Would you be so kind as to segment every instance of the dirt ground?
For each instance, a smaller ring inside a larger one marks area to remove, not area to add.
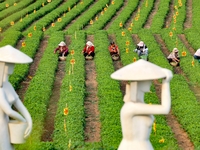
[[[101,138],[100,137],[100,130],[101,126],[100,121],[100,114],[98,108],[98,103],[97,90],[96,73],[95,68],[95,64],[93,60],[87,60],[86,63],[85,67],[86,69],[86,81],[85,79],[87,93],[88,93],[87,97],[85,99],[85,104],[84,102],[85,108],[86,117],[85,132],[85,141],[88,142],[100,142]]]
[[[101,138],[100,137],[100,130],[101,126],[100,121],[100,114],[98,108],[98,104],[97,89],[98,83],[97,85],[96,77],[95,64],[94,60],[86,60],[85,63],[86,77],[85,81],[86,85],[86,90],[88,94],[85,99],[85,104],[84,102],[86,116],[88,116],[85,119],[86,123],[85,124],[85,142],[100,142]],[[90,42],[94,43],[94,37],[90,35],[87,36],[87,41],[92,41]]]
[[[29,83],[31,80],[33,76],[34,76],[39,64],[39,62],[47,45],[47,43],[48,37],[44,37],[40,44],[40,46],[36,54],[30,67],[28,75],[22,83],[21,81],[20,87],[17,91],[18,94],[21,100],[23,101],[24,97],[24,93],[25,93],[28,87]],[[18,49],[20,49],[22,41],[23,41],[23,39],[19,41],[16,47]]]

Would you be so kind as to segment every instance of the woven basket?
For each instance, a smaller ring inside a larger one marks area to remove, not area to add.
[[[119,60],[119,55],[118,54],[114,54],[110,57],[112,57],[112,59],[116,61],[117,60]]]
[[[92,60],[94,58],[91,56],[87,55],[85,58],[88,60]]]
[[[178,65],[178,62],[170,62],[171,65],[175,67],[176,66]]]
[[[62,56],[61,56],[58,58],[62,61],[65,61],[66,59],[66,57]]]

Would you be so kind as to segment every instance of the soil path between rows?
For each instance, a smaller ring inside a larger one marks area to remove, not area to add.
[[[93,25],[90,24],[90,21],[88,24],[84,26],[82,30],[87,30],[89,28],[91,28],[89,27]],[[98,16],[102,15],[101,14],[101,12],[99,12],[95,15]],[[94,3],[91,5],[90,6],[89,8],[90,8],[96,3]],[[93,20],[95,19],[90,19]],[[97,2],[97,1],[96,0],[96,2]],[[103,10],[102,9],[102,11],[103,11]]]
[[[98,102],[99,100],[97,96],[97,87],[98,85],[96,79],[96,71],[94,59],[92,60],[87,60],[85,61],[86,79],[85,78],[86,90],[87,94],[85,98],[84,104],[86,117],[85,120],[85,142],[100,142],[101,139],[100,134],[101,128],[100,117],[100,113],[98,107]],[[90,42],[94,43],[94,37],[89,35],[87,37],[87,41],[92,41]]]
[[[138,3],[137,8],[136,7],[135,12],[134,10],[131,16],[127,21],[125,24],[126,29],[127,28],[131,26],[131,24],[136,16],[138,12],[138,9],[139,11],[142,4],[143,4],[144,0],[140,0]],[[127,5],[127,4],[126,3],[126,5]]]
[[[27,76],[20,84],[20,88],[16,90],[17,94],[18,94],[20,99],[23,101],[24,99],[24,94],[25,94],[31,80],[34,76],[39,64],[40,60],[42,57],[45,50],[47,46],[48,41],[48,37],[44,37],[41,41],[38,51],[36,53],[32,63],[30,66],[29,71]],[[20,49],[22,41],[23,41],[23,39],[21,40],[17,43],[17,49]]]
[[[47,110],[46,118],[45,119],[43,133],[41,139],[43,141],[53,141],[53,137],[52,137],[54,129],[54,120],[56,115],[57,109],[57,104],[60,98],[60,90],[62,85],[62,81],[64,77],[66,72],[65,69],[66,64],[68,59],[65,61],[59,61],[58,64],[57,70],[55,74],[55,79],[52,91],[52,94],[50,98]],[[66,45],[70,45],[71,42],[70,37],[71,36],[67,36],[66,35],[65,40]]]
[[[55,75],[55,79],[52,91],[52,94],[50,98],[47,110],[47,114],[46,115],[44,124],[43,133],[41,139],[41,141],[53,141],[53,137],[52,136],[54,129],[54,121],[57,110],[57,104],[60,98],[60,90],[65,73],[65,67],[66,61],[61,61],[58,63],[58,67]]]
[[[95,1],[89,6],[88,6],[87,10],[86,10],[79,15],[77,16],[68,24],[66,26],[64,29],[64,31],[65,31],[69,30],[67,29],[70,28],[71,25],[77,21],[80,17],[84,15],[85,11],[86,13],[88,9],[89,10],[92,6],[96,4],[97,0],[93,0]],[[84,26],[82,25],[80,25],[83,27],[79,30],[83,30]],[[78,29],[80,26],[77,26],[77,30]]]
[[[144,26],[144,28],[150,28],[154,15],[157,13],[159,4],[160,2],[160,0],[155,0],[153,9],[150,14]]]
[[[171,0],[169,6],[169,11],[165,19],[164,28],[168,28],[169,26],[172,21],[173,16],[174,12],[174,1],[176,0]]]
[[[117,11],[115,16],[113,17],[112,18],[109,22],[110,23],[107,23],[103,29],[103,30],[107,30],[115,19],[117,18],[124,9],[124,7],[125,9],[128,1],[126,0],[124,0],[123,6]]]
[[[187,0],[186,5],[186,19],[184,25],[184,29],[191,28],[192,26],[192,0]]]

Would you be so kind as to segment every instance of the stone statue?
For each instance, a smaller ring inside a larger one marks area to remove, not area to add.
[[[121,110],[120,116],[123,138],[117,150],[153,150],[153,147],[149,139],[149,138],[154,120],[154,115],[159,114],[168,114],[170,110],[171,106],[170,85],[170,81],[173,76],[171,71],[144,60],[141,59],[120,69],[111,74],[111,78],[118,80],[123,80],[130,81],[130,83],[126,85],[126,93],[123,100],[125,102]],[[161,104],[146,104],[144,101],[144,96],[145,92],[149,92],[150,90],[151,82],[156,79],[162,79],[162,85]]]
[[[29,136],[32,130],[32,120],[30,115],[28,111],[19,98],[13,87],[9,81],[9,77],[13,72],[15,63],[21,64],[25,63],[29,63],[33,61],[32,60],[31,58],[20,51],[16,49],[9,45],[5,46],[0,48],[0,128],[0,150],[13,150],[14,148],[13,144],[19,144],[25,142],[24,140]],[[15,110],[11,107],[14,106]],[[19,136],[21,135],[22,137]]]

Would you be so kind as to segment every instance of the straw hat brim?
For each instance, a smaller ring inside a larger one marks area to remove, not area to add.
[[[136,81],[148,80],[152,80],[164,78],[166,77],[166,75],[162,69],[164,69],[150,62],[146,61],[142,59],[141,59],[137,61],[126,66],[125,66],[111,74],[111,78],[118,80]]]
[[[63,41],[58,44],[60,46],[66,46],[65,41],[64,43]]]
[[[141,46],[145,45],[144,44],[144,43],[145,42],[141,41],[136,45]]]
[[[23,53],[19,50],[9,45],[7,45],[5,46],[0,48],[0,60],[1,62],[14,63],[20,63],[22,64],[27,63],[31,63],[33,61],[32,58],[31,58],[27,55]]]

